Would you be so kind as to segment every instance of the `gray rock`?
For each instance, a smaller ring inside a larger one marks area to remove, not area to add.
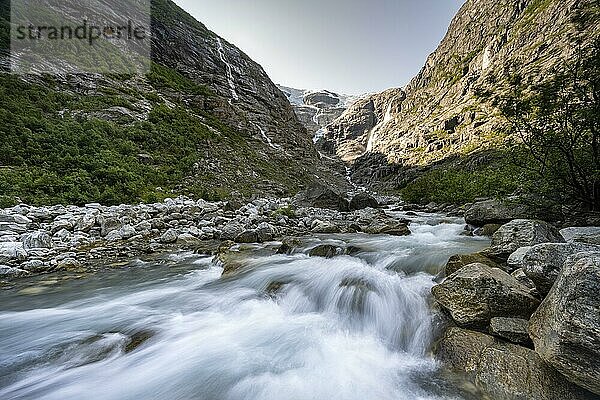
[[[23,261],[27,259],[28,255],[21,242],[5,242],[0,244],[0,263],[8,263],[18,261]]]
[[[256,230],[258,237],[258,242],[262,243],[267,242],[274,240],[276,234],[276,230],[271,224],[264,222],[260,224],[259,224]]]
[[[254,243],[258,242],[258,235],[256,231],[250,230],[245,230],[235,237],[234,240],[237,243]]]
[[[529,329],[537,353],[571,381],[600,396],[600,296],[600,253],[587,253],[574,256],[567,260],[553,288],[531,319]]]
[[[515,317],[528,319],[539,305],[539,300],[530,295],[528,288],[524,286],[513,277],[502,270],[475,263],[464,267],[448,277],[446,281],[432,289],[433,295],[440,305],[448,311],[456,323],[462,326],[480,329],[487,329],[491,319],[495,317]]]
[[[532,246],[527,246],[519,248],[515,251],[509,256],[507,260],[507,264],[509,271],[514,271],[518,269],[522,269],[523,263],[523,259],[526,253],[530,250]]]
[[[449,276],[462,268],[466,266],[474,263],[478,263],[483,264],[491,268],[500,268],[500,266],[495,262],[481,253],[475,253],[473,254],[455,255],[450,258],[445,267],[445,275]]]
[[[534,282],[529,278],[527,276],[522,268],[512,271],[511,276],[513,276],[518,281],[529,289],[532,296],[537,297],[539,296],[539,292],[538,292]]]
[[[306,190],[298,194],[294,199],[294,205],[298,206],[330,209],[342,211],[349,211],[349,201],[342,195],[331,188],[321,184],[315,183]]]
[[[490,224],[505,224],[516,219],[522,219],[537,218],[537,212],[526,206],[515,201],[502,201],[493,199],[477,202],[468,207],[465,212],[465,219],[468,224],[480,227]]]
[[[341,228],[334,223],[329,221],[324,221],[317,219],[312,223],[311,227],[311,231],[315,233],[328,233],[330,234],[335,233],[339,233],[341,232]]]
[[[488,252],[492,256],[506,259],[519,248],[544,243],[560,243],[565,241],[555,227],[545,222],[537,220],[523,220],[521,219],[512,221],[504,225],[493,235],[491,247]]]
[[[53,244],[52,239],[48,233],[43,231],[36,231],[38,232],[26,233],[21,237],[21,241],[23,245],[26,250],[33,249],[52,248]]]
[[[4,277],[13,278],[19,278],[24,277],[29,275],[29,272],[21,269],[16,268],[3,265],[0,265],[0,278]]]
[[[198,238],[188,233],[183,233],[178,236],[177,241],[178,244],[187,245],[194,244],[198,242]]]
[[[578,243],[545,243],[533,246],[526,251],[522,258],[520,267],[524,270],[525,274],[533,281],[540,294],[544,296],[549,292],[557,278],[564,263],[568,257],[576,253],[595,251],[600,251],[600,246]]]
[[[361,192],[352,198],[349,204],[350,210],[354,211],[355,210],[359,210],[367,208],[375,208],[379,207],[378,201],[372,196],[365,192]]]
[[[309,256],[313,257],[317,257],[332,258],[338,255],[338,249],[336,246],[330,245],[320,245],[310,250],[309,255]]]
[[[50,266],[45,264],[43,261],[39,260],[30,260],[20,265],[20,268],[26,271],[33,273],[42,273],[47,272],[50,268]]]
[[[220,235],[220,239],[224,241],[229,240],[233,240],[245,230],[244,226],[238,223],[234,222],[225,225],[222,229]]]
[[[100,226],[101,230],[101,236],[105,237],[111,232],[120,229],[123,225],[119,219],[115,217],[110,217],[100,216],[97,220]]]
[[[533,350],[517,345],[505,342],[488,335],[459,328],[450,328],[436,345],[434,351],[438,359],[451,369],[465,375],[471,382],[486,392],[491,399],[550,400],[594,400],[594,396],[588,392],[567,381],[563,376],[543,361]]]
[[[160,236],[159,241],[160,243],[167,244],[175,243],[177,240],[179,235],[176,229],[169,229],[164,233]]]
[[[586,243],[591,244],[600,245],[600,227],[571,227],[560,230],[560,233],[563,237],[567,243],[575,242]]]
[[[526,346],[531,344],[531,340],[528,333],[528,327],[529,321],[524,319],[496,317],[491,319],[490,326],[490,332],[494,335],[507,340],[516,344],[526,345]]]

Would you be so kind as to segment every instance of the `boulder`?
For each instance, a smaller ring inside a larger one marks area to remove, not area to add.
[[[411,233],[410,229],[406,223],[389,219],[385,221],[375,221],[369,225],[361,228],[364,233],[373,234],[385,234],[393,236],[409,236]]]
[[[310,250],[309,255],[309,256],[313,257],[317,257],[332,258],[338,255],[338,249],[336,246],[330,245],[320,245]]]
[[[544,243],[559,243],[564,242],[563,238],[555,227],[545,222],[537,220],[527,220],[522,219],[512,221],[502,226],[493,236],[491,246],[487,253],[497,258],[506,259],[519,248]]]
[[[515,251],[508,257],[507,262],[507,266],[509,271],[514,271],[518,269],[522,269],[523,263],[523,259],[526,253],[530,250],[532,246],[527,246],[519,248]]]
[[[486,265],[491,268],[501,268],[498,264],[486,256],[482,253],[476,253],[472,254],[455,255],[450,258],[445,267],[445,275],[449,276],[459,270],[465,266],[475,263],[478,263]]]
[[[518,281],[525,286],[530,290],[530,294],[535,297],[539,297],[539,293],[533,281],[529,278],[528,278],[523,269],[517,269],[511,273],[511,277],[512,275]]]
[[[529,207],[514,201],[507,200],[503,201],[494,199],[477,202],[468,207],[465,211],[465,219],[468,224],[479,227],[482,227],[488,224],[505,224],[513,220],[527,218],[536,218],[538,213]]]
[[[586,243],[591,244],[600,245],[600,227],[571,227],[560,230],[560,233],[565,240],[565,241],[569,243],[574,242]]]
[[[52,248],[53,244],[51,236],[47,232],[41,231],[26,233],[21,237],[21,241],[23,245],[25,250],[33,249],[48,248]]]
[[[260,224],[259,224],[256,230],[258,242],[261,243],[268,242],[274,240],[276,234],[276,230],[271,224],[264,222]]]
[[[591,400],[595,398],[592,394],[578,387],[567,380],[559,373],[543,361],[533,350],[517,345],[505,342],[485,334],[454,327],[447,330],[443,336],[436,345],[434,351],[438,359],[453,371],[463,374],[474,384],[486,392],[493,399],[550,400]]]
[[[549,292],[557,278],[564,263],[570,255],[582,252],[600,251],[600,246],[578,243],[544,243],[527,248],[522,256],[520,262],[517,266],[523,269],[528,278],[533,281],[539,293],[544,296]]]
[[[461,326],[487,330],[491,318],[498,317],[515,317],[528,319],[539,305],[539,300],[530,295],[528,288],[524,286],[513,277],[505,272],[499,269],[476,263],[468,265],[448,277],[445,282],[432,288],[432,292],[434,297],[442,307],[448,311],[456,323]]]
[[[7,263],[19,261],[23,261],[27,259],[28,255],[21,242],[4,242],[0,244],[0,263]]]
[[[245,230],[235,237],[234,240],[237,243],[254,243],[258,242],[258,235],[255,231],[251,230]]]
[[[24,277],[29,275],[29,272],[21,269],[16,268],[3,265],[0,265],[0,278],[19,278]]]
[[[507,340],[516,344],[519,344],[527,346],[531,345],[531,340],[528,333],[528,327],[529,321],[524,319],[514,318],[495,317],[491,319],[490,326],[490,331],[493,335]]]
[[[318,183],[314,183],[306,190],[298,194],[294,199],[293,203],[298,206],[331,209],[346,212],[344,211],[349,211],[349,202],[343,195],[324,185]]]
[[[97,218],[98,225],[99,223],[101,230],[101,236],[105,237],[111,232],[120,229],[122,225],[121,221],[115,217],[109,217],[101,216]]]
[[[570,380],[600,396],[600,296],[600,253],[582,253],[569,258],[565,263],[554,286],[539,308],[530,319],[529,333],[533,340],[536,352],[545,360]]]
[[[179,235],[176,229],[169,229],[159,237],[159,242],[163,244],[168,244],[175,243],[177,240]]]
[[[315,233],[328,233],[330,234],[335,233],[339,233],[341,232],[341,228],[334,223],[329,221],[324,221],[317,219],[311,224],[311,231]]]
[[[223,227],[220,234],[220,240],[225,241],[233,240],[245,230],[244,226],[236,222],[230,222]]]
[[[492,237],[494,233],[498,231],[502,225],[500,224],[487,224],[482,227],[474,230],[473,233],[476,236],[481,236]]]
[[[372,196],[365,192],[361,192],[353,197],[350,202],[349,205],[351,211],[360,210],[367,208],[375,208],[379,207],[378,201]]]

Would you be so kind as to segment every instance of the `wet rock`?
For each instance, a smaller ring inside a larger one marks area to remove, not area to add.
[[[491,319],[490,326],[490,332],[494,335],[507,340],[513,343],[526,346],[530,346],[532,343],[528,333],[528,327],[529,321],[524,319],[495,317]]]
[[[491,247],[487,253],[495,257],[506,259],[519,248],[544,243],[560,243],[565,241],[555,227],[545,222],[537,220],[515,220],[504,225],[493,235]]]
[[[493,399],[554,400],[590,400],[594,399],[593,395],[566,380],[563,376],[543,361],[533,350],[517,345],[505,342],[485,334],[458,328],[450,328],[436,345],[434,351],[438,359],[451,369],[464,374],[473,383],[482,389]]]
[[[409,236],[411,232],[407,224],[403,222],[392,220],[391,219],[384,221],[374,221],[367,226],[360,228],[364,233],[371,234],[385,234],[393,236]]]
[[[529,294],[530,290],[504,271],[481,264],[472,264],[464,267],[448,277],[446,281],[432,289],[433,296],[441,306],[449,312],[456,323],[461,326],[486,330],[492,317],[516,317],[528,319],[538,306],[540,301]]]
[[[539,308],[531,318],[529,332],[535,345],[535,350],[543,359],[554,367],[571,381],[591,391],[600,396],[600,296],[600,253],[583,253],[572,257],[567,260],[554,286]]]
[[[310,250],[309,255],[309,256],[313,257],[317,257],[332,258],[338,255],[338,249],[336,246],[330,245],[320,245]]]
[[[560,230],[560,234],[562,235],[566,242],[570,243],[573,242],[585,243],[589,244],[600,245],[600,227],[571,227]]]
[[[151,331],[140,331],[131,335],[126,345],[125,346],[124,350],[126,354],[130,353],[136,350],[145,343],[155,336],[155,333]]]
[[[271,224],[264,222],[260,224],[259,224],[256,230],[257,236],[258,236],[257,241],[260,243],[268,242],[273,241],[276,235],[276,229]]]
[[[350,202],[349,205],[351,211],[357,210],[361,210],[367,208],[375,208],[379,207],[378,201],[372,196],[365,192],[361,192],[353,197]]]
[[[486,256],[482,253],[472,253],[474,254],[456,255],[452,256],[447,263],[445,267],[445,272],[446,276],[449,276],[462,268],[466,266],[474,263],[478,263],[483,264],[491,268],[498,268],[502,269],[498,264]]]
[[[246,243],[244,244],[253,243],[257,243],[258,241],[258,235],[256,231],[250,230],[245,230],[235,237],[234,241],[237,243]]]
[[[233,240],[245,230],[244,226],[238,223],[234,222],[225,225],[222,229],[220,233],[220,238],[222,241]]]
[[[539,293],[544,296],[548,293],[556,280],[564,263],[570,255],[582,252],[600,251],[600,246],[578,243],[543,243],[529,248],[524,252],[518,265],[521,267],[529,279],[533,281]]]

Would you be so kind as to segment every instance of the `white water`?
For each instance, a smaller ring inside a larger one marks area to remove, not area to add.
[[[239,100],[239,97],[236,90],[236,87],[233,75],[233,68],[231,64],[227,60],[225,56],[224,47],[221,38],[217,37],[217,41],[219,57],[226,67],[226,74],[231,93],[232,99],[236,101]],[[231,104],[231,98],[230,101]]]
[[[373,151],[377,138],[378,131],[389,123],[393,119],[391,112],[393,101],[389,103],[383,120],[370,130],[368,137],[369,137],[366,150],[367,153],[373,152]]]
[[[277,147],[272,141],[271,138],[267,135],[265,130],[257,124],[254,123],[255,127],[259,129],[261,136],[264,140],[270,147],[274,149],[278,149],[278,145]]]
[[[102,274],[89,279],[53,285],[41,278],[30,284],[46,291],[36,296],[23,294],[40,292],[22,287],[0,293],[0,399],[173,400],[302,400],[473,399],[439,377],[438,365],[427,355],[433,329],[427,304],[433,276],[452,254],[482,249],[487,242],[459,235],[464,224],[455,219],[446,221],[434,216],[422,216],[409,237],[331,235],[310,239],[293,255],[276,255],[260,247],[248,253],[246,272],[233,278],[220,279],[222,270],[210,262],[210,258],[189,254],[178,254],[148,263],[138,262],[128,270]],[[309,257],[304,253],[320,242],[361,248],[355,255],[326,259]],[[152,331],[151,338],[129,354],[124,351],[129,335],[141,331]],[[286,284],[271,298],[265,291],[273,281]]]

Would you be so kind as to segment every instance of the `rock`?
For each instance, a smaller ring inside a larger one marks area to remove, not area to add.
[[[491,336],[481,333],[454,327],[448,329],[436,345],[434,351],[438,359],[451,369],[465,375],[469,380],[487,393],[491,399],[554,400],[590,400],[594,399],[593,395],[569,382],[560,374],[541,359],[533,350],[513,344],[501,341]]]
[[[237,243],[257,243],[258,241],[258,235],[255,231],[251,230],[245,230],[235,237],[234,241]]]
[[[306,190],[298,194],[294,199],[293,203],[298,206],[331,209],[341,211],[349,211],[349,203],[347,199],[345,199],[343,195],[324,185],[315,183]]]
[[[96,216],[95,216],[91,214],[86,214],[78,219],[75,225],[75,230],[88,233],[96,224]]]
[[[447,277],[459,270],[465,266],[475,263],[483,264],[491,268],[498,268],[502,269],[497,263],[492,260],[481,253],[475,253],[473,254],[455,255],[450,258],[445,267],[445,273]]]
[[[516,317],[528,319],[538,306],[540,302],[529,294],[530,290],[504,271],[481,264],[472,264],[464,267],[448,277],[445,282],[434,287],[432,291],[434,298],[449,312],[456,323],[462,326],[480,329],[486,329],[493,317]]]
[[[525,286],[530,290],[530,294],[535,297],[539,297],[539,293],[534,283],[531,279],[528,278],[523,269],[517,269],[511,273],[511,277],[512,275],[518,281]]]
[[[16,268],[3,265],[0,265],[0,278],[19,278],[24,277],[29,275],[29,272],[21,269]]]
[[[21,242],[5,242],[0,244],[0,263],[8,263],[16,261],[23,261],[27,259],[28,255]]]
[[[527,246],[519,248],[515,251],[508,257],[507,261],[508,271],[514,271],[518,269],[522,269],[523,263],[523,259],[526,253],[530,250],[532,246]]]
[[[309,256],[313,257],[317,257],[332,258],[338,255],[338,249],[336,246],[330,245],[320,245],[310,250],[309,255]]]
[[[351,211],[357,210],[361,210],[367,208],[375,208],[379,207],[378,201],[372,196],[365,192],[361,192],[353,197],[350,202],[349,205]]]
[[[590,244],[600,245],[600,227],[570,227],[561,230],[560,233],[567,243],[575,242],[586,243]]]
[[[528,333],[528,327],[529,321],[524,319],[496,317],[491,319],[490,324],[490,332],[494,335],[507,340],[516,344],[520,344],[526,346],[531,345],[531,340]]]
[[[108,235],[111,231],[117,230],[121,228],[122,224],[117,218],[113,217],[108,217],[100,216],[97,221],[100,226],[101,230],[101,236],[104,237]]]
[[[407,224],[402,222],[391,220],[383,222],[375,222],[361,229],[364,233],[373,234],[385,234],[393,236],[409,236],[411,232]]]
[[[564,263],[568,257],[576,253],[587,252],[600,251],[600,246],[578,243],[545,243],[529,247],[521,258],[519,266],[523,269],[528,278],[533,281],[539,293],[544,296],[548,293],[556,280]]]
[[[33,273],[42,273],[47,272],[51,268],[50,267],[40,260],[32,260],[25,262],[19,266],[24,270]]]
[[[26,251],[27,250],[31,249],[52,248],[53,246],[52,239],[48,233],[43,231],[36,231],[38,232],[26,233],[21,237],[21,241]]]
[[[505,224],[516,219],[521,219],[538,218],[537,212],[527,206],[514,201],[507,200],[503,201],[494,199],[477,202],[468,207],[465,212],[465,219],[468,224],[480,227],[490,224]]]
[[[312,223],[311,227],[311,231],[315,233],[327,233],[331,234],[336,233],[340,233],[341,231],[340,227],[335,224],[335,223],[327,221],[323,221],[318,219]]]
[[[498,231],[502,225],[498,224],[487,224],[480,228],[476,229],[473,233],[477,236],[481,236],[492,237],[494,233]]]
[[[502,226],[493,236],[491,247],[487,253],[495,257],[506,259],[519,248],[544,243],[560,243],[565,241],[555,227],[545,222],[537,220],[521,220],[512,221]]]
[[[159,241],[160,243],[167,244],[171,244],[176,242],[178,238],[179,235],[176,229],[169,229],[164,233],[160,236]]]
[[[535,349],[542,359],[549,363],[571,381],[600,396],[600,253],[585,253],[571,257],[566,261],[554,286],[539,308],[531,318],[529,332],[535,345]]]
[[[256,230],[257,236],[258,236],[258,240],[256,240],[260,243],[269,242],[274,240],[276,234],[276,230],[271,224],[264,222],[260,224],[259,224]]]
[[[188,233],[183,233],[185,234],[180,234],[177,238],[176,243],[178,244],[185,245],[189,245],[194,244],[198,242],[198,238]]]
[[[244,226],[240,224],[235,222],[233,222],[226,224],[222,229],[220,235],[220,239],[223,241],[233,240],[245,230]]]

